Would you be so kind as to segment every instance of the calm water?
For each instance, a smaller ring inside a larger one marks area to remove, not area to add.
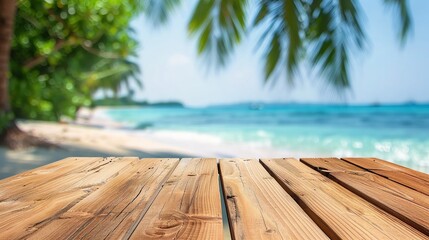
[[[105,112],[113,120],[124,123],[133,128],[155,131],[159,130],[170,131],[190,132],[214,136],[227,143],[236,143],[257,145],[296,152],[308,152],[325,156],[373,156],[385,159],[423,171],[429,172],[429,105],[373,106],[293,105],[256,105],[242,104],[237,105],[197,108],[150,107],[144,108],[128,108],[110,109]]]

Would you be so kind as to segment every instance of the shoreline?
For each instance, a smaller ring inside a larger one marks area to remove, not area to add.
[[[180,157],[194,157],[193,153],[188,151],[143,138],[137,138],[123,130],[112,128],[103,128],[91,125],[83,125],[75,123],[61,123],[37,121],[19,121],[18,126],[23,130],[28,132],[33,135],[44,139],[58,145],[59,148],[48,149],[35,147],[16,150],[12,150],[0,147],[0,179],[14,175],[27,170],[31,169],[72,156],[81,157],[107,157],[134,156],[142,158]]]
[[[18,121],[18,126],[31,134],[57,144],[59,148],[52,149],[36,148],[37,147],[17,150],[11,150],[0,147],[0,180],[5,178],[67,157],[116,157],[133,156],[143,158],[181,158],[188,157],[227,158],[242,157],[247,158],[290,157],[303,156],[289,152],[243,144],[232,144],[223,142],[208,135],[184,132],[175,132],[127,129],[103,116],[103,109],[95,109],[90,119],[83,117],[81,112],[77,121],[62,123],[24,120]]]
[[[108,157],[131,156],[143,158],[175,158],[194,157],[233,158],[237,157],[244,158],[327,157],[349,156],[362,157],[370,157],[366,155],[362,156],[343,152],[329,155],[314,151],[301,152],[275,148],[260,142],[242,142],[227,140],[215,135],[183,130],[154,129],[150,128],[137,130],[111,119],[106,112],[110,107],[98,107],[94,109],[83,108],[79,111],[75,121],[65,119],[60,122],[53,122],[22,120],[18,122],[20,128],[36,136],[43,138],[60,146],[56,149],[31,148],[19,150],[11,150],[0,147],[0,179],[71,156],[82,157]],[[424,172],[429,172],[429,166],[426,161],[410,167],[404,162],[392,162]],[[372,158],[378,155],[371,154]],[[383,159],[390,159],[377,156]]]
[[[106,111],[113,108],[125,108],[123,107],[110,107],[105,106],[92,109],[84,108],[78,113],[77,121],[71,123],[80,126],[88,126],[100,128],[109,131],[125,134],[133,138],[149,140],[157,145],[182,153],[183,151],[197,157],[210,157],[223,158],[242,157],[246,158],[281,157],[309,157],[309,154],[281,150],[270,147],[257,145],[250,143],[236,143],[226,142],[222,139],[213,135],[200,133],[177,130],[164,130],[142,129],[138,130],[118,122],[109,117]],[[89,113],[92,116],[86,121],[82,121],[84,115]],[[136,148],[140,148],[140,145],[130,144]],[[129,106],[132,108],[142,108],[137,106]]]

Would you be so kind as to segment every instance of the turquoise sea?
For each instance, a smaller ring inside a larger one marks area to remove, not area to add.
[[[384,159],[422,171],[429,172],[429,105],[385,105],[361,106],[285,104],[238,104],[197,108],[165,107],[117,108],[107,109],[105,113],[113,120],[140,131],[154,131],[189,132],[213,136],[228,144],[246,144],[303,153],[319,154],[325,156],[370,156]]]

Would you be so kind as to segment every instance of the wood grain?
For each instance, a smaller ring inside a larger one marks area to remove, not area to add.
[[[267,169],[294,198],[298,203],[323,230],[331,239],[429,239],[425,235],[408,225],[373,205],[326,177],[295,159],[266,159],[261,161]]]
[[[426,234],[429,235],[429,197],[426,195],[373,173],[372,173],[342,160],[335,158],[303,158],[302,161],[308,165],[322,172],[331,177],[342,185],[365,199],[381,208],[402,220]]]
[[[112,179],[88,196],[31,235],[28,239],[59,239],[63,236],[68,236],[74,239],[117,239],[122,238],[133,231],[134,223],[140,219],[145,213],[163,184],[178,162],[178,159],[143,159],[133,158],[131,162],[125,167],[118,171],[118,176]]]
[[[263,167],[258,160],[238,159],[222,159],[220,162],[220,170],[232,234],[235,239],[250,239],[329,239],[292,198]]]
[[[95,191],[102,185],[117,175],[118,171],[126,166],[132,161],[131,159],[103,158],[94,158],[90,159],[84,159],[70,162],[79,162],[79,166],[72,171],[68,167],[50,168],[44,169],[40,168],[36,171],[21,175],[28,183],[32,187],[5,183],[6,187],[2,187],[0,193],[0,231],[3,238],[8,239],[13,239],[22,238],[30,235],[56,218],[68,210]],[[21,179],[9,179],[9,182],[22,184]],[[26,189],[25,190],[16,192],[16,188]],[[44,179],[50,179],[50,181],[43,183]],[[59,165],[50,165],[53,166],[61,166]]]
[[[396,164],[379,159],[375,158],[343,158],[343,160],[353,164],[384,177],[420,192],[429,195],[429,175],[424,173],[407,168]]]
[[[89,168],[98,166],[100,160],[104,162],[103,158],[68,158],[40,167],[18,174],[0,181],[0,201],[10,198],[12,196],[19,198],[27,196],[31,196],[31,192],[39,192],[43,187],[43,185],[48,185],[57,179],[74,171],[81,171],[88,167]]]
[[[221,207],[218,179],[218,175],[216,159],[181,159],[179,164],[171,175],[147,212],[144,216],[131,236],[131,239],[223,239]]]

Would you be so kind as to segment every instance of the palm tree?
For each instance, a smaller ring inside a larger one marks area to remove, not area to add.
[[[89,91],[92,97],[98,90],[111,90],[116,98],[123,86],[130,92],[132,91],[131,86],[132,82],[137,87],[141,89],[143,87],[142,83],[139,79],[140,69],[138,64],[131,60],[127,59],[102,59],[96,64],[94,64],[93,69],[83,77],[87,81],[84,83]]]
[[[53,146],[42,140],[32,136],[20,130],[14,121],[14,117],[9,99],[9,90],[8,83],[9,65],[12,37],[14,28],[15,14],[17,6],[21,2],[14,0],[0,0],[0,145],[2,144],[12,148],[22,147],[31,145],[42,146]],[[94,55],[100,55],[99,58],[107,58],[106,62],[111,65],[112,69],[103,72],[103,76],[98,77],[104,81],[110,81],[112,88],[119,89],[120,85],[125,84],[129,84],[129,81],[137,79],[135,74],[138,74],[138,66],[132,62],[124,59],[121,60],[122,56],[119,54],[106,53],[81,43],[81,47],[86,51]],[[136,1],[130,0],[129,5],[134,14],[140,11],[140,2],[137,0]],[[37,56],[35,61],[31,61],[30,65],[24,63],[22,67],[31,68],[43,61],[45,58]],[[58,46],[60,48],[64,46],[64,41],[60,38]],[[112,8],[115,8],[115,1],[110,1]],[[134,44],[129,43],[128,48],[134,48]],[[79,43],[75,37],[70,40]],[[118,41],[116,38],[110,41]],[[116,36],[121,37],[118,33]],[[107,68],[110,66],[104,66]],[[83,0],[81,3],[84,4]]]
[[[12,148],[30,145],[49,147],[55,146],[54,145],[43,140],[27,134],[19,129],[16,125],[13,119],[13,115],[11,112],[11,108],[9,100],[8,83],[10,52],[14,26],[14,21],[16,10],[16,0],[0,0],[0,143]]]

